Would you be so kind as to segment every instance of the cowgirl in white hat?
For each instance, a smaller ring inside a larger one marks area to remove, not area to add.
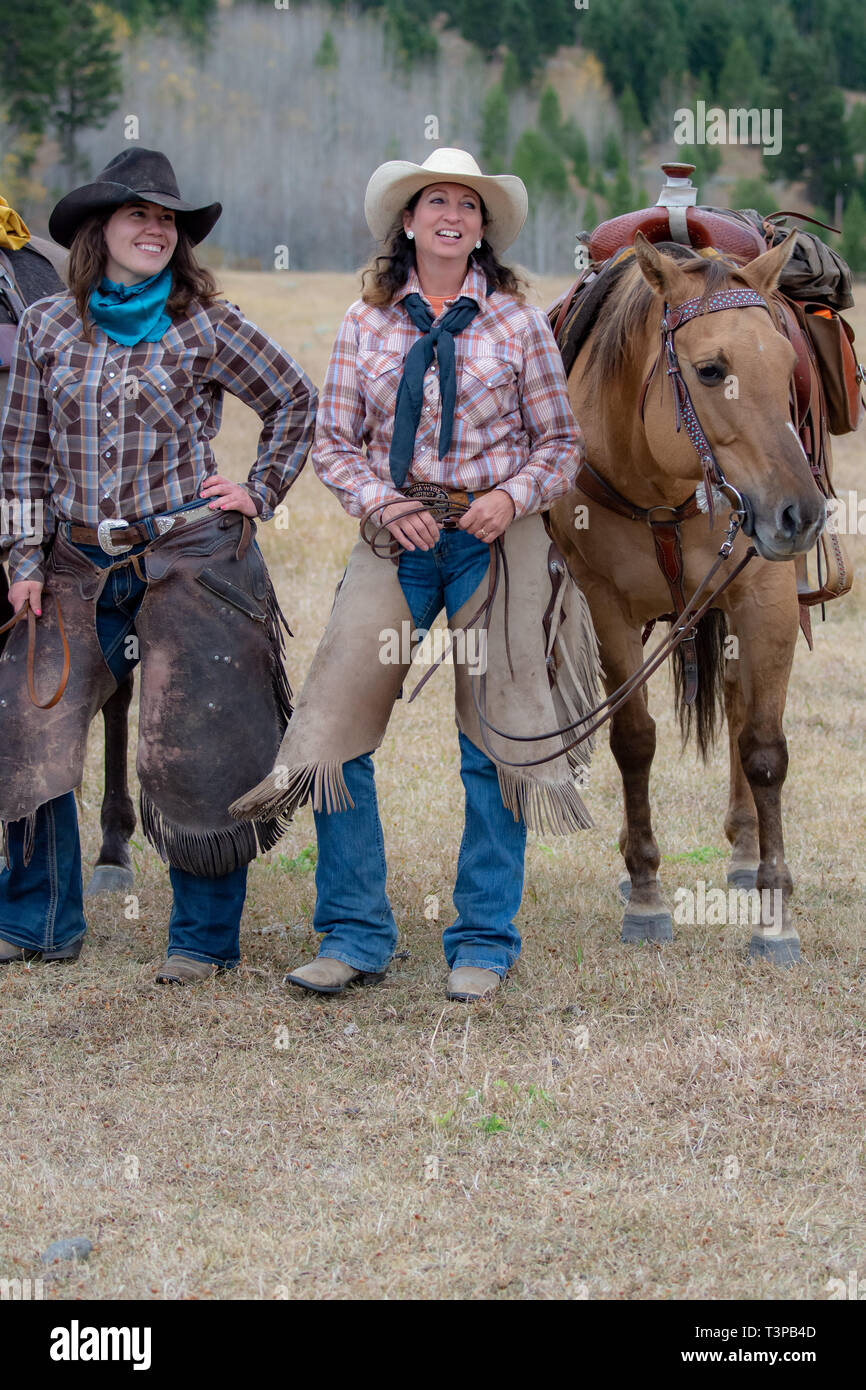
[[[527,213],[526,188],[516,176],[485,177],[467,151],[442,148],[420,165],[400,160],[382,164],[368,181],[366,219],[382,250],[365,273],[362,298],[350,306],[338,334],[324,384],[312,456],[316,471],[350,514],[391,532],[399,558],[395,568],[361,542],[354,550],[329,624],[271,776],[234,808],[237,813],[291,811],[312,794],[318,840],[314,926],[325,936],[317,959],[288,974],[287,982],[325,994],[381,979],[396,948],[397,929],[386,891],[386,864],[370,754],[380,741],[406,669],[382,663],[381,631],[404,611],[421,637],[444,606],[451,621],[487,581],[491,546],[518,519],[540,512],[572,487],[583,441],[569,403],[562,363],[545,315],[526,305],[516,275],[498,259],[519,233]],[[455,664],[466,819],[453,896],[458,916],[444,933],[449,999],[471,1000],[494,991],[521,951],[515,920],[523,891],[527,782],[500,768],[462,728],[471,726],[460,704],[461,672]],[[561,829],[585,824],[563,776],[544,784],[556,805]],[[535,668],[548,695],[543,656]]]

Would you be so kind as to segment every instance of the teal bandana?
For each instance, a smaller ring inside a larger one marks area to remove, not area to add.
[[[159,273],[132,286],[123,286],[104,277],[99,287],[92,290],[88,305],[90,314],[97,325],[113,340],[124,345],[132,346],[142,341],[154,342],[159,340],[171,325],[171,319],[165,311],[165,305],[172,287],[172,272],[169,266]]]

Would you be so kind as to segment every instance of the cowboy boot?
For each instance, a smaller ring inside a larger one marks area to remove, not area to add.
[[[464,1002],[473,1002],[492,995],[500,985],[501,978],[497,972],[481,968],[463,966],[455,968],[450,974],[446,993],[449,1000]]]
[[[47,963],[57,963],[68,962],[76,960],[80,954],[83,936],[69,945],[53,950],[43,951],[24,948],[0,939],[0,965],[24,961]]]
[[[0,938],[0,964],[7,964],[17,962],[39,960],[41,952],[21,947]]]
[[[155,977],[155,983],[184,985],[201,982],[211,978],[218,970],[217,965],[211,962],[204,962],[178,954],[170,955]]]
[[[314,993],[329,994],[340,994],[351,984],[366,985],[381,981],[387,972],[364,972],[356,969],[339,960],[320,956],[307,965],[286,974],[283,982],[303,988]]]

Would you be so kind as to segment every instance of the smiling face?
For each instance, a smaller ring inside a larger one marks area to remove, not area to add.
[[[113,213],[104,226],[105,243],[108,253],[105,274],[112,281],[129,286],[137,283],[161,271],[169,262],[177,245],[178,234],[173,211],[151,202],[126,203]]]
[[[476,242],[482,238],[484,226],[480,195],[467,186],[454,183],[437,183],[423,189],[413,210],[403,212],[403,228],[414,232],[416,254],[422,260],[429,259],[443,265],[459,263],[465,266]]]

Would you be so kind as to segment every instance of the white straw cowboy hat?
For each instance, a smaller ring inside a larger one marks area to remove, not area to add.
[[[513,175],[484,176],[471,154],[461,149],[444,147],[437,149],[420,165],[407,161],[387,161],[375,170],[368,183],[365,198],[365,214],[368,225],[377,241],[384,242],[401,213],[415,193],[434,183],[447,182],[467,185],[482,197],[490,219],[484,235],[497,256],[515,241],[526,219],[528,208],[527,191],[521,179]]]

